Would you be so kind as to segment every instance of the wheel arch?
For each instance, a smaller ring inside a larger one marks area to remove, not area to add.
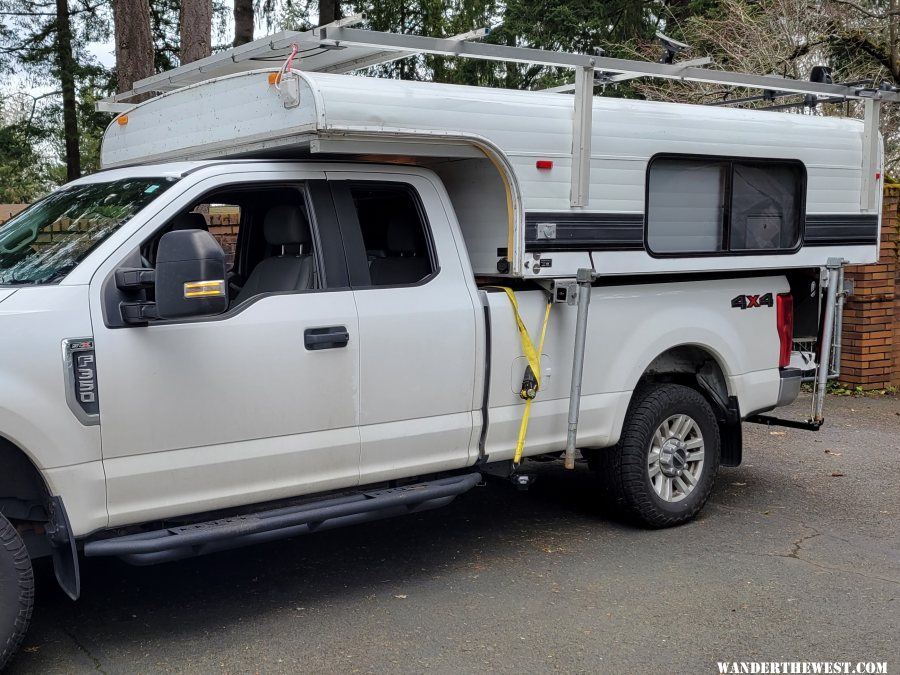
[[[725,402],[731,394],[728,379],[729,374],[724,357],[710,346],[697,343],[683,343],[671,347],[660,353],[646,365],[635,383],[635,389],[645,382],[668,381],[678,382],[699,390],[708,398],[714,396]]]
[[[725,466],[738,466],[742,459],[741,418],[738,399],[729,382],[728,361],[721,352],[710,345],[696,342],[686,342],[668,347],[650,360],[634,380],[628,409],[634,399],[634,392],[652,384],[671,383],[681,384],[697,391],[704,397],[713,409],[719,426],[721,441],[721,463]]]
[[[46,504],[51,493],[43,475],[31,456],[17,444],[7,438],[0,436],[0,475],[0,509],[9,519],[42,522],[47,521]]]
[[[52,494],[40,470],[28,455],[14,443],[4,437],[0,437],[0,502],[0,511],[18,532],[24,541],[30,558],[52,556],[55,574],[58,582],[65,593],[74,600],[80,596],[80,576],[76,545],[70,522],[61,498]]]

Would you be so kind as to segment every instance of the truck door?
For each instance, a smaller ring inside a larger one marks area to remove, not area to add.
[[[154,246],[163,233],[176,227],[208,228],[234,256],[229,310],[213,318],[124,327],[115,324],[109,297],[116,289],[105,281],[127,258],[109,264],[95,277],[92,295],[104,465],[107,479],[110,526],[265,501],[356,485],[359,459],[358,400],[359,345],[357,316],[327,186],[322,173],[279,171],[240,175],[189,191],[124,246],[132,261],[138,249],[145,266],[153,264]]]
[[[477,438],[473,438],[473,409],[480,405],[481,391],[475,396],[476,354],[482,359],[477,340],[476,301],[472,276],[466,273],[444,205],[435,186],[427,178],[386,173],[327,173],[344,240],[351,282],[359,316],[360,382],[361,483],[367,483],[458,468],[474,462],[477,452]]]

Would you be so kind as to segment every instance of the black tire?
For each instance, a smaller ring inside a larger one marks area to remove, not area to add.
[[[675,384],[652,384],[636,390],[630,404],[619,443],[612,448],[590,452],[590,467],[596,471],[607,503],[627,519],[649,527],[660,528],[680,525],[694,518],[706,502],[712,490],[720,461],[720,438],[716,418],[709,404],[701,394],[688,387]],[[704,450],[703,462],[698,464],[696,482],[691,491],[677,501],[666,501],[654,489],[650,474],[649,460],[653,435],[661,423],[676,415],[685,415],[691,417],[702,434]]]
[[[16,530],[4,516],[0,515],[0,672],[5,669],[20,647],[31,619],[34,600],[34,579],[31,561],[24,543]]]

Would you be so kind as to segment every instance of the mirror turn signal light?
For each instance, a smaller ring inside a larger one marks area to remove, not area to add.
[[[184,283],[184,298],[226,297],[226,288],[224,280],[212,280],[210,281],[197,281]]]

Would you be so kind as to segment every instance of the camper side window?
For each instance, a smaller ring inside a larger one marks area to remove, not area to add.
[[[726,166],[723,162],[669,159],[654,161],[649,172],[648,211],[648,244],[651,251],[660,253],[715,252],[723,250]]]
[[[664,156],[651,159],[647,180],[647,219],[646,242],[649,253],[659,255],[701,255],[758,252],[789,252],[795,250],[800,241],[805,187],[805,169],[801,162]]]

